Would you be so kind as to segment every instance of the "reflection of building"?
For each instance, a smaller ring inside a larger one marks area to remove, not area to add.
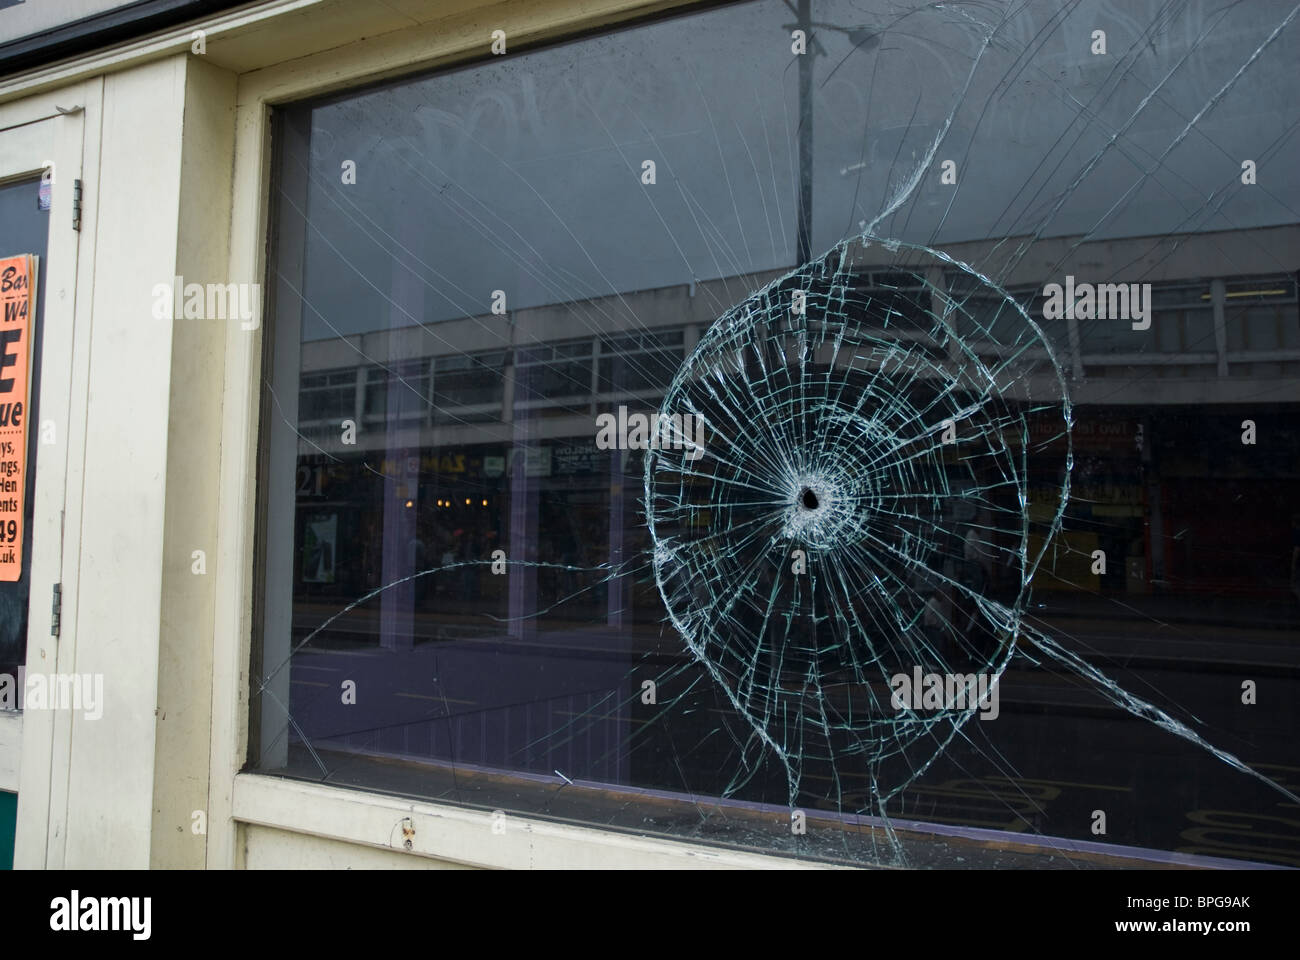
[[[1054,262],[1077,238],[1037,241],[1035,257],[1008,280],[1008,289],[1044,327],[1060,354],[1075,404],[1073,504],[1057,549],[1034,585],[1042,591],[1078,591],[1095,583],[1104,593],[1216,591],[1278,598],[1288,590],[1288,514],[1300,474],[1295,458],[1295,429],[1280,412],[1300,394],[1300,330],[1295,275],[1222,275],[1235,250],[1265,243],[1280,260],[1300,259],[1300,229],[1274,229],[1080,244],[1068,261],[1098,277],[1139,276],[1153,285],[1151,328],[1140,332],[1124,321],[1041,321],[1043,285],[1061,278],[1036,275],[1034,264]],[[583,562],[581,545],[596,533],[603,549],[609,526],[610,457],[594,447],[594,417],[621,404],[655,410],[664,386],[712,319],[706,290],[677,287],[521,311],[509,318],[487,315],[336,340],[304,343],[300,406],[298,511],[305,517],[338,500],[353,526],[368,522],[356,513],[357,490],[402,467],[381,452],[395,444],[418,451],[419,536],[431,564],[508,535],[509,478],[519,422],[527,423],[527,469],[567,531],[542,552]],[[337,594],[379,585],[381,571],[357,556],[344,559]],[[978,259],[987,244],[956,244],[947,251],[958,259]],[[1262,442],[1243,446],[1237,438],[1243,419],[1253,419]],[[344,420],[358,424],[355,446],[341,442]],[[1106,552],[1105,574],[1091,575],[1096,550]],[[935,290],[955,281],[951,274],[926,278]],[[772,275],[731,278],[757,288]],[[348,366],[361,353],[382,363]],[[932,292],[933,309],[942,310],[942,297]],[[1231,498],[1214,483],[1232,483]]]

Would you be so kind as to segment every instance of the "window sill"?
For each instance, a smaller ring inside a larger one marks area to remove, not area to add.
[[[396,855],[421,857],[486,868],[513,869],[551,868],[728,869],[817,869],[828,865],[806,861],[766,856],[531,819],[512,814],[495,818],[489,813],[244,772],[234,779],[233,816],[237,822],[393,851]],[[408,819],[414,827],[410,851],[404,850],[402,821]]]

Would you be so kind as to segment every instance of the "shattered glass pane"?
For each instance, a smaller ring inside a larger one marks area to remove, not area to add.
[[[265,589],[253,683],[252,768],[502,811],[854,863],[1077,867],[1155,859],[1222,858],[1300,865],[1293,730],[1300,527],[1295,399],[1300,381],[1295,69],[1297,6],[1245,5],[758,2],[727,6],[281,110],[264,432]]]
[[[1030,580],[1066,506],[1071,460],[1065,380],[1035,322],[1011,298],[997,292],[990,306],[968,313],[966,300],[944,298],[924,280],[953,265],[985,285],[989,281],[933,252],[886,243],[889,271],[857,270],[850,255],[855,247],[870,261],[872,242],[843,246],[742,303],[713,326],[667,392],[664,410],[704,423],[707,442],[665,445],[648,458],[646,480],[656,577],[671,622],[691,651],[788,771],[792,800],[798,797],[805,760],[853,762],[871,771],[871,796],[883,803],[944,748],[1004,669],[1019,632]],[[889,685],[894,677],[914,672],[962,678],[943,697],[943,708],[921,712]],[[1039,499],[1031,505],[1027,463],[1032,455]],[[1004,573],[997,589],[984,581],[985,564]],[[900,769],[880,783],[877,767],[890,760]],[[971,335],[958,339],[956,316],[965,315]]]

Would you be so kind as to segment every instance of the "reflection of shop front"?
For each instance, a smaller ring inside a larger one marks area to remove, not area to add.
[[[1136,410],[1077,409],[1073,436],[1074,462],[1070,502],[1062,527],[1034,582],[1034,590],[1111,594],[1184,593],[1202,592],[1281,597],[1288,592],[1290,517],[1300,503],[1300,472],[1295,461],[1296,431],[1278,409],[1250,414],[1225,409],[1191,416],[1177,407]],[[1254,421],[1256,444],[1244,443],[1242,421]]]
[[[1177,411],[1156,423],[1153,453],[1158,459],[1162,525],[1161,547],[1166,591],[1182,593],[1222,594],[1290,601],[1291,516],[1300,510],[1300,464],[1297,454],[1300,431],[1284,406],[1223,409],[1191,416]]]
[[[295,595],[305,597],[331,597],[351,592],[363,582],[362,559],[352,546],[364,540],[364,511],[358,508],[353,496],[356,489],[349,474],[349,464],[331,462],[324,456],[300,458],[296,471],[296,488],[297,508],[294,565]]]
[[[543,569],[538,575],[538,595],[548,612],[539,622],[579,619],[614,625],[630,625],[635,622],[659,621],[663,615],[653,584],[638,583],[639,559],[648,555],[649,540],[642,510],[644,462],[640,451],[598,450],[593,436],[563,437],[542,448],[549,472],[538,478],[539,554],[559,568],[576,567],[581,569]]]
[[[1045,565],[1051,575],[1036,579],[1034,588],[1109,593],[1143,593],[1148,578],[1144,526],[1146,509],[1141,446],[1144,428],[1140,418],[1126,411],[1084,410],[1078,412],[1072,435],[1075,462],[1071,477],[1071,496],[1056,550]]]
[[[409,603],[414,611],[508,613],[505,581],[517,573],[546,621],[631,622],[633,610],[658,606],[654,591],[637,589],[634,560],[648,548],[642,511],[641,453],[599,450],[589,435],[509,447],[499,444],[416,449],[408,455],[372,462],[363,455],[299,457],[296,479],[297,507],[296,596],[300,599],[353,599],[412,572],[460,565],[460,571],[415,578]],[[1204,590],[1265,597],[1289,592],[1290,516],[1300,508],[1300,470],[1295,462],[1296,433],[1279,409],[1254,416],[1256,444],[1242,443],[1242,413],[1226,411],[1191,417],[1176,408],[1142,410],[1084,408],[1075,412],[1070,502],[1061,528],[1034,581],[1034,590],[1133,595]],[[535,518],[511,543],[512,502],[523,498]],[[1034,477],[1030,457],[1030,503],[1051,503],[1051,477]],[[1031,420],[1030,441],[1037,447],[1053,444],[1056,426]],[[493,574],[486,563],[501,549],[512,564],[505,578]],[[371,543],[405,544],[406,557],[385,559]],[[403,527],[401,539],[373,534],[397,522]],[[991,589],[1015,588],[994,568]],[[535,565],[526,576],[513,566],[516,560]],[[628,575],[610,575],[622,563]]]
[[[489,557],[501,540],[507,483],[504,451],[499,446],[449,449],[420,448],[403,457],[372,461],[361,455],[338,457],[315,453],[298,458],[295,594],[297,598],[356,598],[398,578],[385,575],[401,567],[413,572]],[[420,578],[410,586],[415,607],[422,608],[440,594],[475,601],[483,594],[478,568],[469,568],[458,577],[437,575]],[[375,532],[396,528],[404,534],[400,539],[384,539],[388,556],[372,545],[380,541]]]
[[[509,615],[511,605],[544,611],[536,621],[619,622],[657,599],[652,589],[634,591],[636,558],[644,554],[648,541],[640,508],[642,460],[638,451],[599,451],[591,436],[549,440],[512,448],[499,444],[413,449],[404,455],[371,461],[363,453],[339,457],[316,453],[298,458],[295,601],[350,602],[389,583],[380,600],[416,613]]]

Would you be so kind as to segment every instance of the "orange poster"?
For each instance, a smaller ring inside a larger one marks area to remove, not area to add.
[[[0,260],[0,417],[0,581],[11,582],[19,580],[23,573],[23,525],[25,505],[29,375],[32,323],[36,306],[33,286],[35,257],[24,255]]]

